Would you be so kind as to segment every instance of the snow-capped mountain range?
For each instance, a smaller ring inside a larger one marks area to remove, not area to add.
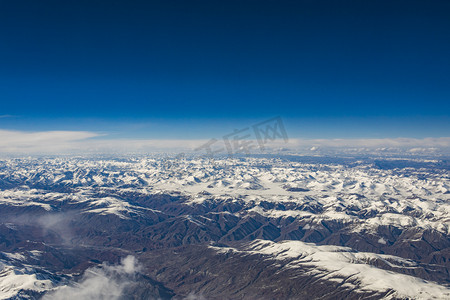
[[[167,157],[161,156],[104,158],[72,157],[5,159],[0,161],[0,299],[57,297],[57,290],[69,286],[82,286],[84,275],[107,264],[119,264],[124,257],[131,255],[139,262],[138,280],[119,285],[122,298],[140,291],[147,298],[181,298],[196,295],[210,299],[336,298],[445,299],[450,298],[450,175],[448,162],[442,159],[388,159],[285,156],[281,157],[261,156],[213,159],[190,157]],[[246,268],[277,271],[253,278],[233,269],[236,262]],[[278,284],[281,290],[270,289],[268,281]]]

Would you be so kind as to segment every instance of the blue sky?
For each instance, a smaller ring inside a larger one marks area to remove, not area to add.
[[[0,116],[0,129],[31,131],[62,130],[83,130],[104,133],[110,137],[151,138],[206,138],[220,136],[235,128],[240,128],[274,116],[282,116],[291,137],[306,138],[332,138],[435,137],[450,136],[450,1],[135,1],[20,1],[0,1]]]

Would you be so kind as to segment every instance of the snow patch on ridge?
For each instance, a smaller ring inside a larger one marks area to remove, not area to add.
[[[319,277],[324,280],[329,280],[342,283],[350,289],[355,289],[361,291],[378,291],[382,292],[391,291],[390,297],[407,297],[415,299],[448,299],[450,295],[450,289],[444,286],[418,278],[378,268],[368,263],[372,261],[379,260],[393,267],[406,268],[414,268],[418,265],[413,261],[390,255],[384,255],[365,252],[357,252],[348,247],[332,246],[326,245],[320,246],[310,243],[306,243],[299,241],[291,241],[275,242],[264,240],[257,240],[252,242],[243,250],[215,247],[210,247],[220,253],[230,251],[266,255],[267,259],[288,260],[286,267],[294,268],[304,266],[315,268],[310,275]],[[350,282],[346,278],[357,279]]]

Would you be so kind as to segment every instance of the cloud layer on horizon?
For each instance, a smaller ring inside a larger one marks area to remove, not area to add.
[[[113,153],[147,153],[167,151],[172,152],[188,152],[193,151],[208,142],[208,139],[187,140],[177,139],[109,139],[98,133],[86,131],[51,131],[31,132],[4,130],[0,130],[0,153],[10,155],[55,154],[90,154]],[[446,151],[450,148],[450,137],[441,137],[437,138],[425,138],[421,139],[411,138],[354,139],[290,139],[287,143],[282,140],[268,141],[264,148],[269,151],[282,149],[294,151],[307,149],[313,151],[326,148],[331,149],[360,149],[383,150],[392,148],[406,150],[410,152],[431,151],[438,149]],[[257,141],[249,140],[254,146],[252,153],[260,153]],[[222,150],[225,144],[219,140],[216,145],[222,144]]]

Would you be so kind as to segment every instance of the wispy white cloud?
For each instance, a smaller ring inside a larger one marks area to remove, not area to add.
[[[54,291],[45,295],[43,299],[48,300],[78,299],[82,300],[101,299],[109,300],[120,299],[125,288],[132,283],[132,276],[139,272],[140,268],[135,257],[129,256],[124,259],[120,265],[108,265],[104,264],[100,267],[92,268],[86,270],[80,282],[72,286],[66,286],[60,287]]]
[[[191,293],[186,297],[185,296],[184,300],[206,300],[206,299],[203,295],[199,294]]]
[[[5,153],[47,153],[45,152],[55,153],[73,150],[80,141],[86,141],[87,139],[100,136],[96,133],[83,131],[54,131],[32,132],[15,131],[5,130],[0,130],[0,152]]]

